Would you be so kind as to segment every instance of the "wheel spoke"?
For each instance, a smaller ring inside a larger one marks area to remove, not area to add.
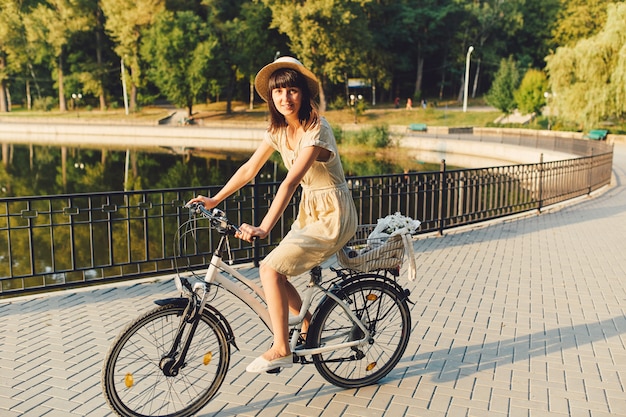
[[[207,312],[202,315],[183,365],[176,376],[167,377],[159,365],[161,358],[169,352],[178,330],[183,307],[171,305],[159,307],[142,316],[125,328],[114,342],[105,360],[102,377],[103,389],[108,403],[118,414],[134,416],[180,416],[194,414],[210,401],[223,382],[228,366],[230,352],[224,331],[214,316]],[[206,353],[210,352],[211,360],[204,361]],[[129,374],[133,384],[127,385]]]
[[[345,285],[338,293],[348,302],[350,308],[370,332],[371,341],[355,348],[339,350],[312,356],[316,366],[322,376],[335,385],[351,388],[372,384],[389,373],[401,358],[408,342],[410,327],[410,312],[405,300],[400,291],[380,277],[370,274],[361,276]],[[362,338],[362,332],[355,333],[357,327],[339,304],[329,298],[319,309],[314,318],[309,333],[312,343],[319,345],[323,342],[327,347],[331,339],[337,344]],[[353,360],[357,352],[362,352],[361,359]],[[351,329],[346,334],[345,329]]]

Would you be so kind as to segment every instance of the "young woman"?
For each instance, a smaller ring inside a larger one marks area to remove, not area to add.
[[[275,249],[270,252],[261,263],[260,275],[266,298],[274,336],[273,346],[245,369],[249,372],[261,372],[293,365],[288,336],[289,311],[298,315],[302,304],[301,296],[289,281],[289,277],[300,275],[323,262],[338,251],[355,234],[357,223],[356,210],[345,179],[332,129],[326,120],[318,114],[314,98],[318,95],[319,87],[318,79],[295,58],[282,57],[258,71],[255,81],[256,92],[268,103],[271,120],[263,141],[248,161],[242,165],[222,189],[212,197],[198,196],[189,202],[201,202],[207,208],[213,208],[253,179],[275,150],[280,153],[288,172],[281,184],[263,220],[258,226],[242,224],[237,237],[251,242],[254,237],[266,238],[285,210],[298,186],[303,190],[298,214],[289,232]],[[302,334],[306,333],[310,320],[310,312],[303,323]]]

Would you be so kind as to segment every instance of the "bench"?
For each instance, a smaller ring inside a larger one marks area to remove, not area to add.
[[[424,123],[412,123],[414,124],[410,124],[407,129],[411,131],[420,131],[424,132],[427,131],[427,125]]]
[[[598,129],[596,130],[592,130],[587,133],[584,137],[585,138],[595,140],[604,140],[606,139],[608,134],[608,130],[604,130]]]

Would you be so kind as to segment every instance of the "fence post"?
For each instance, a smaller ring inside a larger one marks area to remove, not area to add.
[[[541,153],[540,158],[539,168],[538,183],[538,207],[537,209],[540,214],[542,207],[543,194],[544,166],[544,155],[545,154]]]
[[[258,226],[259,222],[259,186],[257,183],[257,178],[255,177],[252,181],[252,212],[253,224]],[[259,267],[260,263],[260,258],[259,239],[253,239],[252,243],[253,253],[253,263],[255,267]]]
[[[446,182],[446,164],[445,159],[442,159],[439,177],[439,189],[438,222],[438,235],[442,236],[445,225],[444,216],[445,200],[445,196],[447,191]]]
[[[593,175],[594,159],[594,151],[592,146],[591,150],[591,154],[589,159],[588,170],[588,195],[590,195],[592,191],[593,183],[592,185],[593,178],[592,173]]]

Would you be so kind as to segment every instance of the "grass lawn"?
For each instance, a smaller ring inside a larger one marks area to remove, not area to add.
[[[494,109],[486,107],[479,101],[469,106],[467,112],[463,113],[458,103],[442,104],[437,107],[430,107],[426,109],[416,108],[412,110],[396,109],[388,105],[372,106],[357,116],[357,123],[363,125],[407,125],[413,123],[425,123],[430,126],[485,126],[502,114]],[[12,112],[1,114],[0,118],[6,120],[43,119],[56,121],[106,123],[157,124],[158,120],[170,115],[173,109],[155,106],[144,106],[139,111],[126,115],[124,109],[111,109],[104,111],[83,109],[71,110],[62,113],[57,110],[47,111],[30,111],[14,108]],[[236,102],[232,104],[233,113],[226,114],[226,102],[204,105],[198,105],[194,107],[194,118],[202,121],[204,125],[215,123],[265,123],[267,119],[266,107],[264,103],[255,103],[254,109],[250,110],[246,103]],[[353,109],[348,108],[340,110],[328,110],[323,115],[333,124],[354,124],[355,116]]]

